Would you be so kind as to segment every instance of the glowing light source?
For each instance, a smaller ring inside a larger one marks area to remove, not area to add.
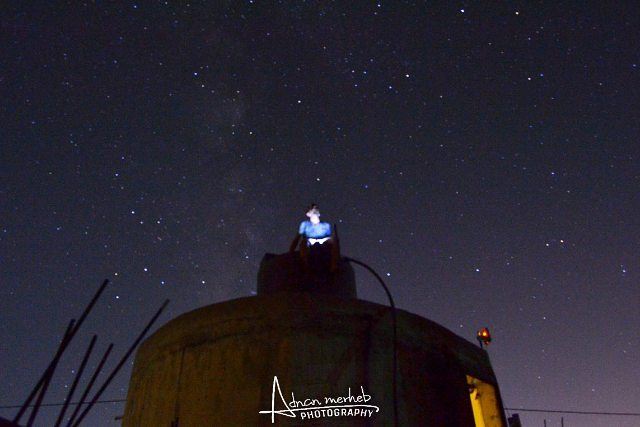
[[[481,348],[485,347],[483,346],[488,346],[492,339],[489,331],[488,328],[484,327],[478,331],[477,334],[477,339],[479,343]]]

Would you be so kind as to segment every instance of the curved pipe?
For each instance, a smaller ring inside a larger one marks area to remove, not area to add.
[[[392,310],[391,311],[393,335],[393,374],[392,378],[393,396],[394,425],[398,427],[398,414],[397,391],[397,328],[396,307],[392,296],[386,284],[379,274],[372,268],[365,263],[355,259],[347,257],[344,257],[345,260],[361,266],[374,275],[383,288],[388,298]]]

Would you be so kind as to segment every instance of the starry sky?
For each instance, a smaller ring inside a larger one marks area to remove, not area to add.
[[[506,407],[638,413],[640,373],[640,219],[640,65],[639,8],[631,2],[257,2],[15,2],[1,12],[0,111],[0,406],[22,403],[52,355],[69,319],[78,316],[105,277],[113,280],[61,364],[46,401],[61,402],[93,332],[99,335],[91,369],[110,341],[116,343],[111,368],[166,297],[172,301],[156,327],[187,310],[255,293],[257,268],[264,252],[286,252],[309,203],[318,202],[325,220],[339,225],[343,253],[366,262],[385,276],[399,308],[427,317],[472,341],[478,328],[488,325],[494,337],[489,352]],[[564,415],[566,426],[638,426],[639,418]],[[124,403],[101,404],[92,411],[90,426],[112,426]],[[385,295],[364,271],[356,269],[360,297],[385,304]],[[560,414],[520,413],[525,426],[560,425]],[[103,397],[124,399],[131,368],[129,362]],[[47,426],[59,411],[43,408],[39,422]],[[4,408],[0,416],[11,417],[16,410]]]

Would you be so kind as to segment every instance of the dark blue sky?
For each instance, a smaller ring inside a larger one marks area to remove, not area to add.
[[[104,277],[114,281],[83,329],[73,352],[64,362],[47,398],[59,402],[92,332],[99,333],[99,353],[113,340],[120,355],[165,298],[173,300],[160,322],[203,305],[252,294],[262,254],[286,251],[309,202],[319,203],[324,220],[339,224],[344,253],[367,262],[386,276],[399,307],[431,319],[472,341],[478,328],[488,325],[495,338],[489,350],[506,406],[637,413],[640,376],[640,219],[640,85],[639,8],[630,2],[513,2],[505,3],[269,2],[35,3],[4,6],[1,17],[0,275],[0,405],[21,403],[51,356],[69,318],[78,315]],[[638,419],[566,415],[565,423],[587,427],[637,425]],[[93,411],[91,425],[110,426],[124,406],[101,405]],[[384,295],[366,275],[358,271],[360,297],[384,303]],[[131,366],[127,366],[104,397],[124,399]],[[521,414],[525,425],[559,425],[560,415]],[[43,422],[58,413],[46,409],[39,420]]]

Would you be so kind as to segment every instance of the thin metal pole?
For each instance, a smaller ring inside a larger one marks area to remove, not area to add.
[[[166,299],[162,305],[137,338],[135,341],[125,354],[104,383],[96,393],[85,409],[78,418],[73,425],[73,427],[77,427],[79,425],[95,403],[108,386],[112,380],[124,364],[128,358],[137,346],[168,304],[170,300]]]
[[[20,419],[24,414],[24,413],[31,403],[37,392],[41,387],[45,380],[49,376],[49,372],[53,365],[58,363],[57,362],[65,350],[68,344],[63,341],[50,364],[45,370],[38,382],[12,421],[18,425]],[[69,334],[69,342],[78,330],[88,314],[91,310],[109,282],[110,280],[106,279],[96,293],[86,308]]]
[[[59,427],[61,424],[69,404],[70,403],[76,388],[91,354],[97,339],[97,335],[93,335],[93,337],[87,349],[79,367],[71,387],[70,388],[59,415],[54,427]]]
[[[105,279],[100,287],[80,317],[74,329],[74,334],[78,330],[93,307],[97,301],[108,284],[110,280]]]
[[[45,372],[39,387],[39,391],[33,408],[27,422],[27,427],[31,427],[34,422],[47,390],[61,356],[70,341],[72,332],[74,328],[75,319],[71,319],[66,329],[60,344],[56,353],[56,357],[52,361]]]
[[[359,265],[363,267],[373,274],[382,286],[389,300],[391,308],[391,312],[393,333],[393,358],[392,365],[393,377],[392,379],[393,395],[394,426],[399,426],[398,415],[397,388],[397,364],[398,366],[397,357],[397,321],[395,304],[391,294],[383,279],[373,269],[363,262],[347,257],[343,257],[348,261]]]
[[[67,427],[71,427],[71,426],[91,389],[102,369],[109,355],[113,348],[114,344],[112,342],[107,349],[97,367],[94,372],[81,397],[75,408],[69,421],[67,424]]]

